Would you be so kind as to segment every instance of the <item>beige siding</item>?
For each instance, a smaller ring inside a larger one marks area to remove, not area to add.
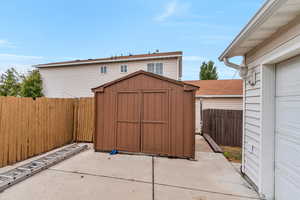
[[[208,109],[218,109],[235,110],[242,110],[243,108],[243,102],[242,98],[203,98],[202,101],[202,108],[203,110]]]
[[[196,128],[195,131],[196,129],[196,133],[201,133],[201,128],[202,124],[201,119],[201,111],[200,98],[196,98],[195,105],[196,103],[195,110],[196,108],[195,116],[196,114],[195,118]]]
[[[179,79],[178,60],[177,58],[172,59],[150,60],[145,61],[125,62],[121,63],[99,64],[81,65],[75,66],[61,67],[41,68],[40,71],[42,76],[45,96],[50,97],[88,97],[92,96],[91,88],[98,86],[107,82],[111,81],[139,70],[147,70],[147,64],[153,62],[162,62],[164,66],[163,69],[163,75],[167,77],[175,79]],[[120,68],[121,64],[126,64],[128,67],[128,73],[121,73]],[[107,74],[100,74],[100,66],[107,66]]]
[[[196,118],[195,116],[196,122],[196,133],[201,133],[201,126],[202,122],[201,117],[201,113],[200,109],[201,109],[200,103],[202,100],[202,110],[209,109],[217,109],[236,110],[242,110],[243,108],[243,101],[242,97],[238,98],[203,98],[197,97],[196,100]]]

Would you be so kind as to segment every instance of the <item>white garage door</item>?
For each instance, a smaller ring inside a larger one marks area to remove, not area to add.
[[[292,200],[300,199],[300,56],[276,65],[276,123],[275,166],[275,197],[279,200]]]

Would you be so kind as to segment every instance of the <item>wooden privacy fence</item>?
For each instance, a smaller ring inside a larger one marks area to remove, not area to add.
[[[214,141],[219,145],[236,146],[242,146],[242,121],[243,111],[239,110],[224,110],[212,109],[208,109],[203,111],[203,133],[209,134]]]
[[[55,148],[60,147],[73,141],[92,141],[93,129],[93,112],[91,112],[93,105],[93,98],[73,99],[38,98],[34,100],[30,98],[6,97],[0,97],[0,167],[20,161],[41,153],[49,151]]]
[[[75,124],[74,129],[75,137],[77,142],[91,142],[93,141],[94,121],[94,98],[87,97],[89,98],[82,98],[78,99],[75,103]]]

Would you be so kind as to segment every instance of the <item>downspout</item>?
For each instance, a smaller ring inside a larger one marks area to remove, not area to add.
[[[223,61],[226,66],[230,67],[239,71],[239,74],[241,78],[245,80],[248,76],[248,67],[245,62],[245,56],[243,59],[242,63],[239,65],[236,64],[229,61],[227,57],[226,57],[222,59],[224,60]]]
[[[239,71],[239,73],[240,77],[244,80],[246,80],[248,76],[248,67],[246,64],[245,60],[246,60],[244,55],[242,63],[239,65],[230,62],[227,57],[224,57],[222,61],[223,61],[226,66],[230,67]],[[247,176],[244,172],[244,161],[245,157],[244,150],[244,125],[245,121],[244,108],[245,105],[244,100],[245,95],[244,94],[244,85],[243,87],[243,139],[242,143],[243,148],[242,153],[242,160],[243,158],[242,164],[240,168],[240,172],[243,177],[254,187],[256,191],[258,191],[256,186]]]

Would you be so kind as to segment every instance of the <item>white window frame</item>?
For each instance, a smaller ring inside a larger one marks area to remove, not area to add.
[[[164,66],[162,62],[158,63],[148,63],[147,66],[147,71],[153,73],[160,75],[163,75],[163,66]],[[159,68],[160,67],[162,68]]]
[[[107,66],[101,66],[100,69],[100,74],[105,75],[103,74],[107,74]]]
[[[120,66],[120,72],[123,73],[127,73],[128,71],[128,66],[125,64],[124,64]]]

